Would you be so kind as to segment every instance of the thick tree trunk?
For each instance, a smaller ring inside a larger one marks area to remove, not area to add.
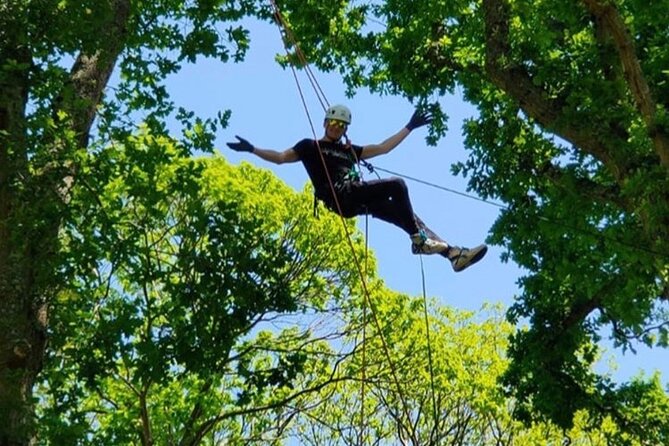
[[[25,290],[27,283],[21,283],[20,276],[26,272],[23,267],[9,267],[3,262],[0,278],[0,297],[2,301],[2,314],[0,318],[0,391],[0,416],[3,420],[0,432],[0,445],[21,445],[30,444],[33,437],[33,424],[32,388],[37,375],[40,371],[45,349],[46,331],[46,305],[39,302],[44,300],[32,295],[31,290]],[[13,280],[16,276],[20,280]]]
[[[33,262],[30,257],[40,241],[32,239],[32,231],[28,227],[39,222],[21,220],[23,212],[35,203],[23,203],[26,191],[27,161],[25,146],[25,110],[28,94],[28,68],[30,64],[30,55],[28,49],[4,40],[0,52],[0,61],[16,65],[13,70],[5,70],[0,81],[0,421],[0,445],[21,445],[30,443],[32,435],[32,388],[35,378],[41,367],[45,343],[46,309],[43,299],[39,299],[35,296],[37,280]]]
[[[0,424],[0,445],[22,445],[34,443],[34,425],[32,388],[41,369],[45,354],[47,336],[48,306],[59,286],[56,278],[59,216],[63,204],[51,190],[41,193],[30,186],[25,190],[16,191],[10,186],[9,200],[4,193],[3,215],[0,219],[0,326],[0,416],[4,422]],[[29,194],[33,199],[25,199]]]
[[[69,189],[72,185],[76,167],[67,152],[72,146],[58,140],[57,136],[41,143],[53,157],[45,163],[28,168],[31,151],[26,142],[26,106],[31,88],[29,75],[32,59],[28,46],[30,39],[25,34],[23,3],[16,3],[0,25],[0,63],[4,64],[0,73],[0,445],[28,445],[36,442],[32,390],[45,357],[48,310],[54,296],[62,285],[63,278],[58,276],[58,236]],[[54,116],[64,117],[59,123],[73,131],[78,147],[86,147],[90,130],[100,101],[117,59],[123,47],[130,10],[130,0],[108,0],[111,13],[109,26],[100,29],[107,34],[102,46],[91,54],[82,53],[77,58],[72,70],[68,94],[61,95],[61,101],[52,105]]]

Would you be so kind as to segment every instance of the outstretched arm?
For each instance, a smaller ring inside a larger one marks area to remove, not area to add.
[[[278,151],[270,149],[264,149],[255,147],[252,152],[252,153],[262,159],[276,164],[291,163],[295,162],[299,160],[298,154],[292,148],[282,151]]]
[[[423,126],[432,122],[432,114],[425,112],[419,112],[418,110],[413,113],[409,123],[399,131],[379,144],[372,144],[363,146],[361,157],[363,159],[368,159],[380,155],[388,153],[401,143],[414,129]]]
[[[398,145],[410,134],[410,130],[404,127],[400,131],[378,144],[371,144],[363,146],[361,154],[361,159],[367,159],[390,152],[392,150]]]
[[[227,142],[228,147],[235,151],[252,153],[262,159],[276,164],[291,163],[299,160],[299,156],[292,148],[284,151],[278,151],[270,149],[265,149],[254,147],[248,140],[236,135],[238,142]]]

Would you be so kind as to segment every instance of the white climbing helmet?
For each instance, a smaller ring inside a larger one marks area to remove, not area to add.
[[[333,105],[328,108],[326,112],[325,119],[334,119],[339,120],[345,122],[350,125],[351,121],[351,114],[350,109],[343,105]]]

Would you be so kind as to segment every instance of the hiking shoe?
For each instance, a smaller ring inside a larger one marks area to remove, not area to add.
[[[413,254],[433,254],[440,253],[445,251],[450,247],[444,242],[428,238],[424,231],[421,231],[417,233],[410,236],[412,241],[411,250]]]
[[[455,272],[459,272],[474,264],[483,258],[487,252],[487,245],[483,244],[470,249],[459,247],[451,246],[447,254],[447,255]]]

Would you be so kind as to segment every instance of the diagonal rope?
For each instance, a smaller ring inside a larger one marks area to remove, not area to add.
[[[506,210],[508,210],[507,206],[469,194],[424,180],[414,177],[392,171],[376,166],[369,164],[369,168],[383,172],[388,174],[406,179],[431,187],[447,192],[484,203],[493,206]]]
[[[564,229],[567,229],[577,233],[617,244],[630,250],[669,259],[669,253],[659,251],[646,247],[641,244],[636,244],[619,239],[615,237],[604,234],[595,229],[590,230],[577,227],[561,221],[538,215],[537,219]],[[382,168],[365,161],[364,164],[371,172],[378,171],[419,183],[436,189],[490,205],[506,211],[512,210],[509,206],[488,200],[431,182],[407,175]]]
[[[357,270],[360,277],[366,303],[370,306],[372,316],[379,333],[385,355],[389,364],[394,384],[397,388],[398,393],[407,422],[407,427],[405,428],[415,444],[418,444],[415,430],[410,418],[410,411],[397,375],[397,371],[391,356],[389,348],[383,334],[382,328],[373,305],[365,276],[362,270],[361,263],[355,253],[355,249],[350,232],[342,215],[342,209],[336,193],[332,179],[328,171],[323,153],[314,127],[313,120],[309,111],[294,65],[291,63],[291,69],[296,82],[302,104],[309,122],[312,132],[330,188],[346,237]],[[274,10],[274,14],[281,28],[285,30],[289,29],[283,18],[275,0],[269,0]],[[299,46],[292,33],[286,31],[287,36],[292,39],[292,43],[295,48],[301,63],[305,66],[309,65],[306,59],[299,48]],[[287,45],[284,39],[284,47],[288,57],[290,57]],[[317,81],[314,76],[314,81],[317,85]],[[322,100],[321,105],[325,104]]]
[[[286,38],[295,49],[296,54],[300,62],[304,68],[308,79],[324,111],[329,105],[326,96],[311,68],[292,30],[283,17],[275,0],[270,0],[274,12],[274,16],[279,26],[280,30],[285,33],[285,39],[283,34],[282,39],[288,62],[294,74],[296,73],[294,64],[290,63],[290,55],[286,41]]]

